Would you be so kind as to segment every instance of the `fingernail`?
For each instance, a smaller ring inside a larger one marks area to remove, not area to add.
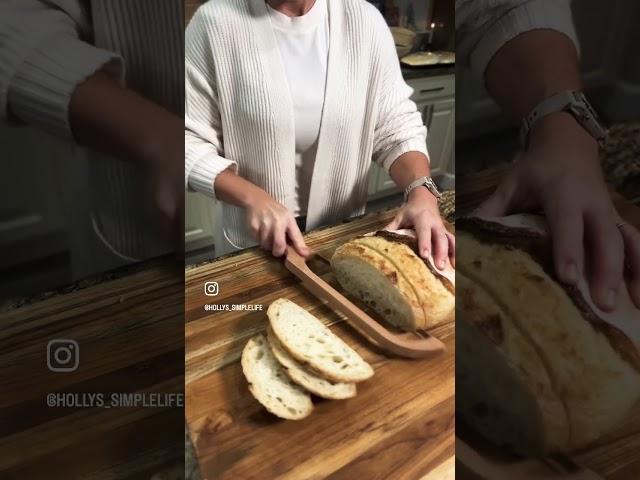
[[[578,271],[577,267],[574,263],[570,263],[565,266],[564,272],[564,276],[566,281],[571,284],[575,284],[578,283]]]
[[[443,261],[439,261],[437,265],[438,267],[438,269],[443,270],[445,267],[445,262]]]
[[[423,249],[422,251],[422,255],[424,258],[428,258],[429,257],[429,253],[430,253],[428,249]]]
[[[617,292],[618,293],[616,289],[612,289],[608,291],[608,292],[605,299],[605,306],[609,309],[613,309],[615,306],[617,296]]]

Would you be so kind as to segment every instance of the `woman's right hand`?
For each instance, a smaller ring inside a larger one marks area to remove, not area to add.
[[[289,241],[301,256],[306,257],[310,254],[293,214],[284,206],[271,197],[268,193],[261,191],[253,195],[247,203],[246,210],[246,217],[249,228],[252,234],[264,249],[271,252],[276,257],[284,256]]]

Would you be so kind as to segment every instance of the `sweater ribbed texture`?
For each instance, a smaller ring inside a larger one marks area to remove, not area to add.
[[[218,0],[204,4],[191,21],[186,34],[186,77],[185,186],[209,195],[215,195],[213,187],[217,174],[229,167],[235,168],[238,174],[259,186],[291,210],[295,191],[295,136],[293,108],[287,86],[287,81],[264,0]],[[325,101],[307,213],[307,229],[335,222],[363,212],[367,196],[368,176],[372,159],[387,169],[399,155],[412,150],[426,153],[426,129],[414,103],[409,98],[412,92],[402,77],[391,33],[379,12],[363,0],[329,0],[329,53]],[[221,207],[222,238],[228,245],[216,245],[219,253],[255,244],[245,227],[245,211],[223,203]]]
[[[567,35],[578,48],[579,44],[573,23],[570,0],[455,0],[456,16],[456,54],[460,62],[468,64],[475,75],[482,79],[488,64],[499,49],[507,42],[522,33],[533,30],[546,29],[558,31]]]
[[[0,5],[0,115],[5,119],[19,120],[60,137],[72,139],[68,116],[70,98],[77,85],[100,69],[104,69],[119,81],[127,84],[147,98],[180,115],[184,112],[183,8],[181,0],[91,0],[91,19],[84,7],[89,3],[75,0],[19,0]],[[170,246],[159,241],[146,207],[144,178],[137,168],[128,163],[88,151],[90,204],[95,233],[114,254],[126,260],[141,259],[170,251]]]

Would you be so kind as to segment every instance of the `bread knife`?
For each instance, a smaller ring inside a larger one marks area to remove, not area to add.
[[[345,316],[350,325],[362,334],[370,341],[383,350],[398,356],[409,358],[422,358],[437,355],[444,352],[445,346],[441,341],[430,335],[421,336],[420,334],[410,332],[404,333],[397,333],[387,329],[368,315],[312,271],[308,266],[305,259],[298,254],[293,247],[288,246],[285,261],[286,268],[302,281],[303,286],[317,298],[327,303],[336,311]],[[310,258],[318,253],[312,252]],[[326,261],[324,257],[318,256]]]

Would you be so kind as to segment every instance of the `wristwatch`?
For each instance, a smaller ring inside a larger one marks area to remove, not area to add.
[[[411,183],[409,186],[407,186],[404,192],[404,198],[406,202],[410,193],[415,189],[421,187],[426,187],[437,199],[441,199],[441,194],[432,178],[427,176],[419,178]]]
[[[527,148],[530,132],[536,122],[545,116],[552,113],[564,111],[572,114],[578,123],[593,137],[601,144],[606,137],[607,131],[602,125],[595,111],[582,92],[576,91],[563,91],[552,96],[542,101],[528,116],[523,119],[523,123],[520,130],[520,142],[523,148]]]

